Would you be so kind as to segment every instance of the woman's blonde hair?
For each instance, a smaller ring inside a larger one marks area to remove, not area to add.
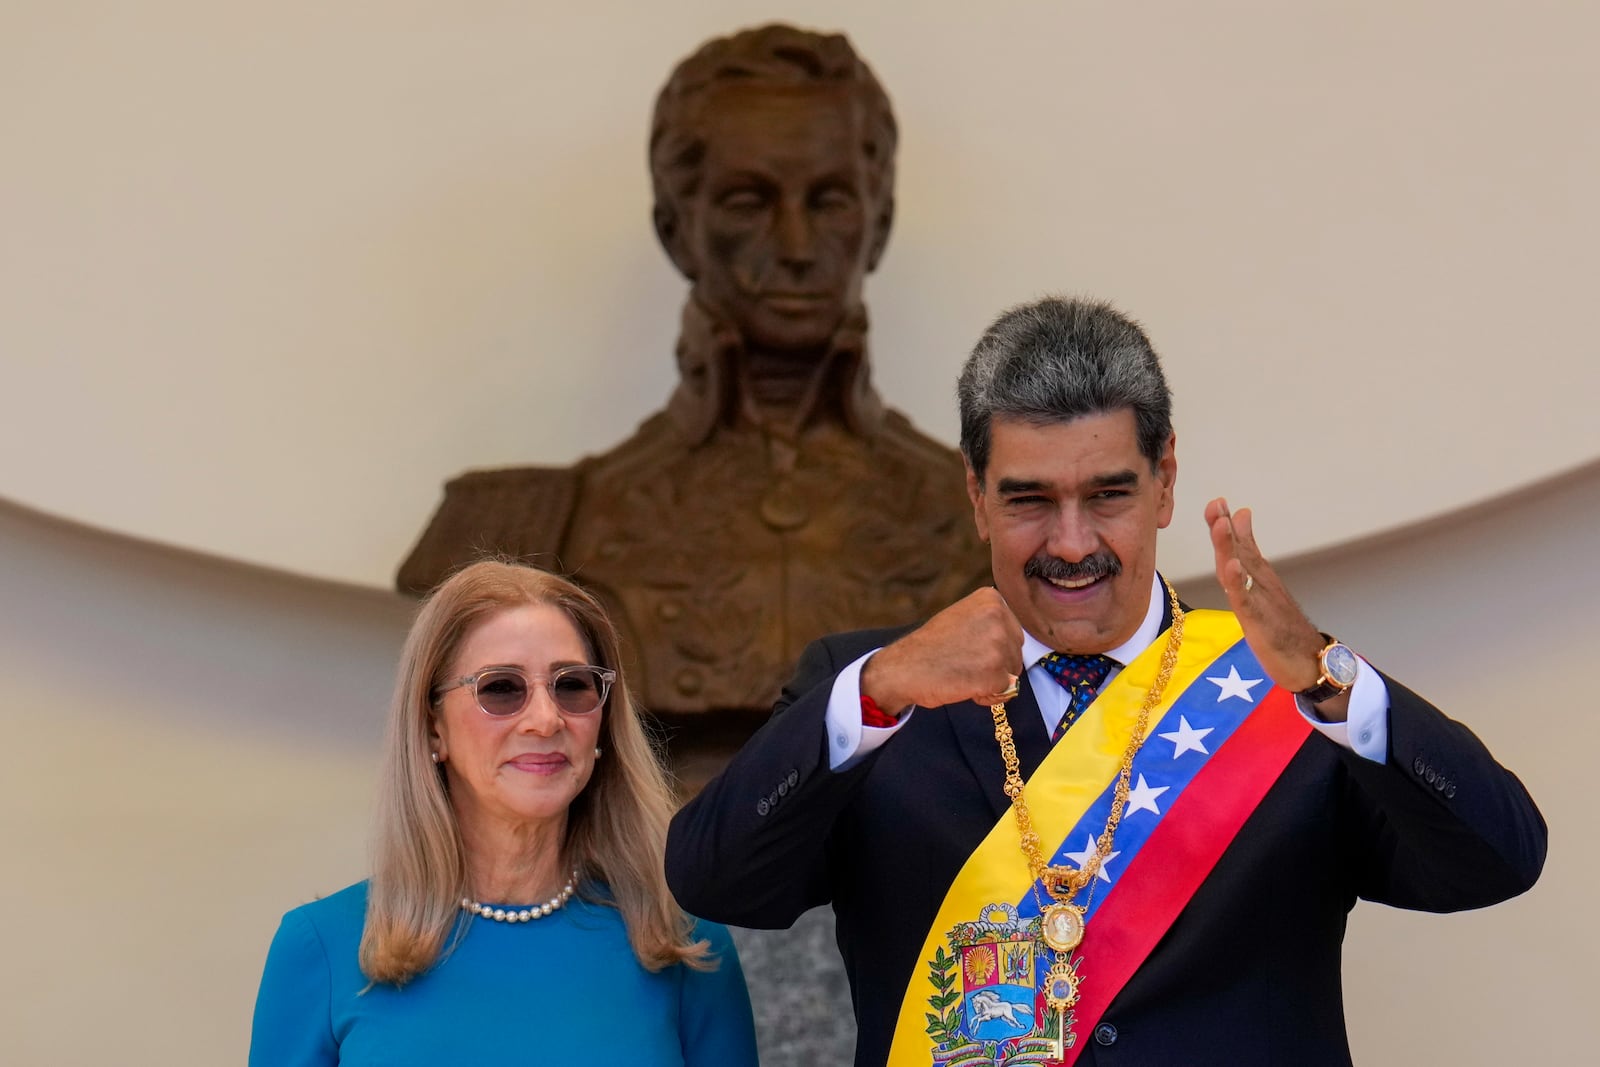
[[[445,787],[444,770],[431,761],[430,721],[435,712],[432,697],[469,630],[499,612],[530,604],[551,604],[568,614],[597,664],[620,671],[603,710],[599,743],[605,754],[568,811],[563,863],[580,871],[580,892],[588,899],[614,905],[621,912],[634,953],[645,968],[654,971],[679,962],[702,969],[710,966],[706,941],[690,942],[692,922],[676,904],[666,884],[663,862],[667,826],[673,809],[672,794],[658,755],[621,674],[617,634],[599,601],[570,581],[527,565],[487,560],[464,567],[430,594],[418,613],[402,652],[380,771],[379,798],[368,905],[358,962],[371,982],[401,984],[432,967],[464,920],[457,905],[469,893],[463,841]]]

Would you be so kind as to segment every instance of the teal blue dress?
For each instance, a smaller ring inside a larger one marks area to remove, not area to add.
[[[286,913],[271,946],[255,1006],[249,1067],[392,1067],[484,1064],[509,1065],[581,1064],[590,1067],[754,1067],[757,1057],[751,1009],[736,951],[725,927],[699,921],[694,937],[708,939],[720,966],[705,973],[677,965],[652,974],[637,963],[617,909],[575,899],[547,917],[516,925],[471,918],[464,937],[433,968],[402,986],[371,986],[357,965],[367,900],[367,882]]]

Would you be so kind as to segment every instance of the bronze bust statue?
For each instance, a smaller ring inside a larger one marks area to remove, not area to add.
[[[453,568],[491,551],[531,559],[571,574],[606,600],[626,639],[630,675],[650,710],[667,714],[770,707],[803,645],[826,632],[916,621],[989,579],[988,554],[974,532],[959,453],[919,433],[904,416],[885,407],[870,382],[862,282],[883,253],[892,223],[896,126],[886,94],[845,38],[773,25],[710,41],[678,66],[657,99],[650,141],[655,231],[675,266],[691,283],[676,351],[681,379],[665,408],[619,446],[571,466],[470,472],[448,483],[443,502],[397,577],[402,591],[425,593]]]

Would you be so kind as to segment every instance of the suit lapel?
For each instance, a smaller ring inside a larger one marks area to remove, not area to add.
[[[980,785],[996,820],[1011,806],[1004,792],[1004,763],[994,733],[993,715],[988,707],[969,702],[940,709],[940,713],[954,732],[958,747]],[[1007,704],[1007,714],[1018,756],[1020,772],[1024,780],[1032,775],[1048,751],[1050,744],[1031,685],[1024,676],[1017,697]]]

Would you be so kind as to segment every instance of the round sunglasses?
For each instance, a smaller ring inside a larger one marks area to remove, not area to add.
[[[453,689],[471,685],[480,710],[494,717],[508,717],[520,714],[529,702],[532,682],[542,683],[559,709],[567,714],[582,715],[592,713],[602,706],[616,677],[615,670],[593,665],[575,664],[557,668],[546,677],[532,676],[515,667],[492,667],[438,686],[432,691],[435,701]]]

